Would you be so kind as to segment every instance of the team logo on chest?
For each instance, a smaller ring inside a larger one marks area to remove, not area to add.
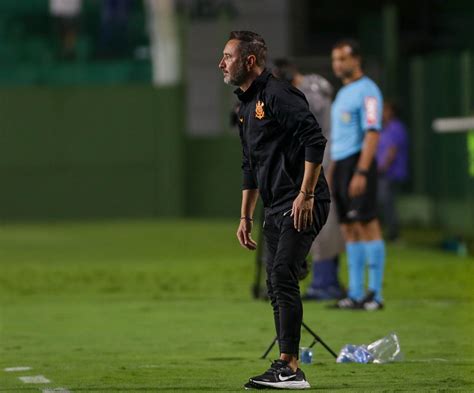
[[[264,107],[264,103],[261,101],[257,101],[256,106],[255,113],[255,117],[260,120],[264,118],[265,114],[263,107]]]

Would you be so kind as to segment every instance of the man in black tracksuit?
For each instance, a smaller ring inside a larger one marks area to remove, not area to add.
[[[262,199],[265,210],[264,234],[267,247],[267,280],[268,292],[274,312],[275,325],[280,349],[280,359],[272,363],[271,368],[261,375],[251,378],[245,387],[250,388],[273,387],[295,389],[304,389],[310,386],[303,373],[298,367],[298,356],[302,316],[302,308],[298,280],[299,268],[307,255],[314,239],[326,221],[329,210],[330,194],[321,166],[326,141],[316,120],[308,108],[308,104],[303,94],[287,82],[275,78],[265,68],[266,46],[262,37],[255,33],[244,31],[236,31],[231,33],[219,65],[224,75],[225,82],[239,87],[235,92],[241,103],[238,118],[243,155],[242,165],[243,183],[241,217],[237,235],[240,245],[253,251],[257,245],[251,237],[253,214],[259,194]]]

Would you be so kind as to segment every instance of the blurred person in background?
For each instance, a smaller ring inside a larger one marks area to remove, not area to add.
[[[99,50],[98,56],[105,58],[114,58],[126,55],[130,48],[128,40],[128,25],[130,17],[132,4],[132,0],[101,0],[101,22],[100,27]]]
[[[341,309],[355,309],[378,310],[383,308],[382,288],[385,259],[385,246],[376,210],[377,174],[376,154],[382,123],[382,95],[377,85],[363,73],[361,52],[358,42],[349,39],[337,42],[332,51],[332,65],[335,76],[341,79],[343,86],[338,92],[331,109],[331,158],[333,162],[330,172],[330,184],[337,207],[342,231],[346,242],[349,276],[348,297],[337,302],[333,307]],[[364,296],[365,267],[367,261],[368,267],[368,291]]]
[[[405,126],[398,117],[398,109],[395,103],[391,101],[385,101],[383,109],[383,128],[381,133],[377,151],[378,177],[378,203],[382,213],[383,223],[387,231],[387,238],[392,241],[397,240],[399,236],[399,222],[396,207],[396,196],[401,183],[406,180],[407,176],[408,150],[408,140]]]
[[[67,60],[73,60],[76,56],[76,45],[79,28],[79,21],[82,4],[82,0],[49,0],[49,6],[50,14],[54,20],[55,30],[56,30],[60,40],[60,58]]]
[[[242,247],[253,251],[258,246],[251,236],[254,211],[259,195],[262,199],[265,211],[264,232],[267,257],[266,264],[268,294],[273,308],[274,320],[280,351],[280,358],[272,363],[269,369],[261,375],[250,378],[245,388],[275,388],[304,389],[310,387],[303,372],[298,366],[298,358],[303,310],[299,287],[298,277],[302,262],[306,257],[315,238],[326,221],[329,210],[330,200],[329,190],[321,167],[326,141],[316,120],[303,94],[286,81],[277,80],[266,68],[266,43],[260,35],[246,31],[233,31],[225,46],[219,66],[223,73],[224,82],[238,87],[235,92],[241,104],[238,115],[242,150],[243,183],[240,224],[237,231],[237,237]]]
[[[180,55],[180,43],[179,24],[177,18],[176,0],[143,0],[146,16],[146,28],[149,38],[149,53],[151,57],[153,85],[158,86],[174,84],[179,82],[181,78]]]
[[[313,259],[312,270],[312,280],[303,298],[307,300],[318,300],[339,299],[344,297],[345,293],[340,284],[338,278],[339,256],[344,250],[345,246],[338,222],[335,204],[331,203],[329,215],[326,223],[311,247],[310,253]],[[324,135],[328,141],[326,147],[322,164],[325,169],[330,167],[330,121],[333,86],[323,77],[316,74],[301,74],[296,65],[287,59],[275,59],[272,72],[278,78],[286,80],[305,94],[311,111],[316,117]]]

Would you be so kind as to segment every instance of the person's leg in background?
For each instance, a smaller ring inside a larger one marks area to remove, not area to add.
[[[362,223],[360,227],[360,234],[362,241],[365,256],[368,263],[368,276],[369,280],[368,285],[368,293],[364,302],[364,308],[371,310],[379,309],[383,308],[383,299],[382,292],[385,263],[385,244],[383,240],[379,220],[375,219],[367,223]]]
[[[347,223],[340,225],[346,242],[346,251],[348,266],[349,277],[348,290],[348,298],[354,302],[360,302],[364,296],[364,289],[365,257],[364,246],[360,238],[360,224],[356,222],[354,223]]]
[[[358,222],[350,224],[343,224],[343,233],[345,234],[349,274],[349,283],[348,298],[342,300],[337,304],[337,308],[364,308],[368,310],[383,309],[383,302],[382,291],[385,262],[385,244],[383,240],[380,225],[376,218],[366,223],[364,222]],[[365,267],[366,261],[368,266],[368,292],[364,297],[364,287]]]
[[[312,280],[310,286],[307,288],[306,293],[303,297],[304,300],[324,300],[339,299],[345,296],[345,292],[338,280],[339,264],[339,254],[331,258],[313,260],[312,267]]]
[[[358,216],[360,223],[358,229],[359,233],[359,237],[362,243],[365,256],[368,266],[368,276],[369,280],[368,287],[368,292],[363,302],[363,307],[368,310],[375,310],[383,308],[382,288],[385,263],[385,243],[383,239],[381,227],[377,215],[377,210],[376,206],[377,202],[377,171],[375,161],[371,167],[367,179],[367,187],[358,212]]]
[[[387,239],[390,241],[396,241],[399,237],[399,223],[396,202],[399,184],[392,180],[388,180],[389,186],[389,194],[387,200],[386,212],[385,213],[387,217]]]
[[[360,308],[360,302],[364,296],[364,282],[365,260],[364,249],[359,237],[359,225],[352,216],[357,210],[357,205],[349,195],[348,189],[358,158],[358,154],[343,160],[336,162],[333,174],[332,182],[333,186],[333,196],[336,203],[339,219],[341,232],[345,243],[345,247],[348,266],[348,290],[347,297],[337,302],[332,308],[345,309],[349,309]]]
[[[399,235],[399,230],[398,219],[395,202],[396,200],[397,184],[386,177],[379,174],[377,186],[377,198],[378,210],[382,219],[382,223],[386,231],[388,241],[392,241],[397,239]]]
[[[313,259],[312,268],[312,280],[303,297],[304,300],[317,300],[340,299],[345,296],[345,291],[339,281],[339,255],[345,250],[345,245],[339,225],[335,203],[333,201],[330,206],[330,212],[326,223],[321,231],[313,243],[310,253]]]

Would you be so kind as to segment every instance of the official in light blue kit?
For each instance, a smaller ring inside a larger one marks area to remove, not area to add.
[[[331,188],[338,210],[340,223],[346,244],[349,272],[349,286],[348,297],[337,302],[334,307],[341,309],[355,309],[378,310],[383,308],[382,288],[385,259],[385,247],[377,214],[376,194],[377,190],[377,167],[375,158],[382,122],[383,98],[378,86],[362,72],[360,46],[354,40],[341,40],[332,49],[332,65],[335,75],[342,80],[343,86],[337,94],[331,110],[331,157],[333,164],[329,174]],[[364,290],[365,286],[364,282],[366,262],[368,266],[369,278],[367,293]]]

